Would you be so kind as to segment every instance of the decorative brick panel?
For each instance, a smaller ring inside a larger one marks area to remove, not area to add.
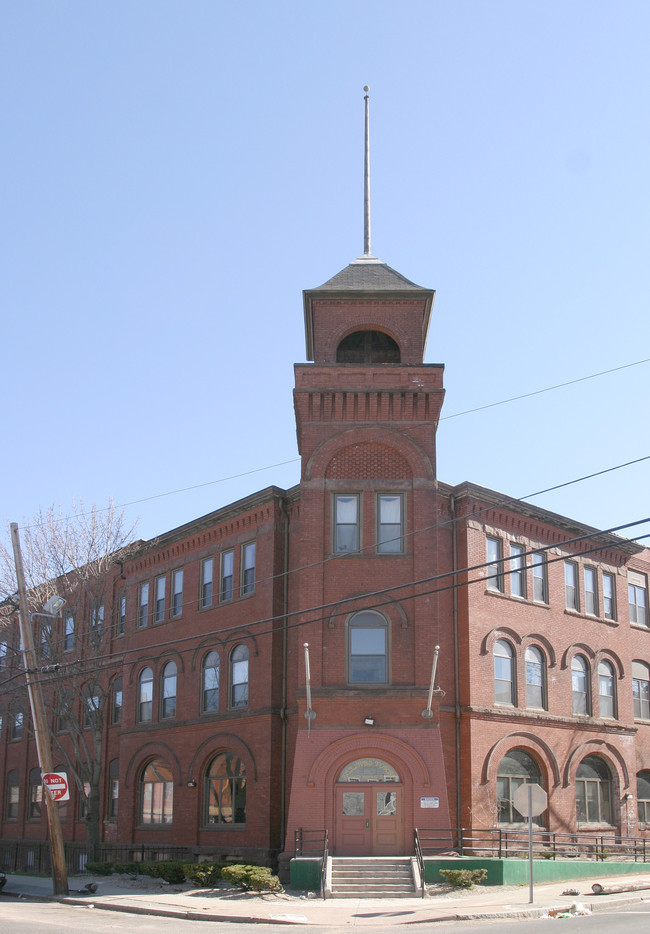
[[[376,478],[389,479],[411,479],[412,473],[408,461],[395,449],[379,444],[367,442],[353,445],[343,449],[334,456],[327,467],[325,475],[327,479],[372,479]]]

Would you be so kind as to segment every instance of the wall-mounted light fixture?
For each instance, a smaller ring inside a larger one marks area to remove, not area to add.
[[[197,781],[192,779],[187,782],[187,786],[191,788],[195,788],[197,785]]]
[[[369,726],[374,726],[375,724],[375,718],[370,716],[371,717],[368,717],[364,718],[364,725]]]

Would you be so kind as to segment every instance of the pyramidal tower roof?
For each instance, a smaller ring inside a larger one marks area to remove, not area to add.
[[[392,292],[413,291],[430,291],[419,286],[376,257],[365,255],[355,260],[322,285],[310,291],[315,292],[344,291],[388,291]]]

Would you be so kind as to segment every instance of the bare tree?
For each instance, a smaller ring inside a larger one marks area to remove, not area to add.
[[[92,853],[99,842],[102,815],[100,785],[104,767],[105,736],[110,710],[111,681],[120,661],[113,652],[116,592],[119,587],[120,563],[138,546],[133,541],[134,528],[125,521],[124,513],[113,507],[84,509],[82,503],[77,503],[69,516],[51,508],[41,513],[21,531],[23,559],[43,691],[50,710],[49,722],[54,756],[63,761],[74,779],[82,799],[87,823],[87,840]],[[0,597],[3,601],[3,618],[5,627],[15,618],[16,598],[15,570],[12,553],[6,545],[0,543]],[[7,710],[24,691],[24,683],[15,664],[10,668],[5,665],[5,679],[0,684],[0,699]],[[56,619],[43,615],[42,606],[55,593],[65,598],[66,606],[61,617]]]

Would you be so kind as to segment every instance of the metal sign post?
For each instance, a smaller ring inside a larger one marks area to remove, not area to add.
[[[533,904],[533,825],[532,818],[542,813],[547,808],[548,798],[546,791],[539,785],[535,783],[528,783],[520,786],[513,795],[512,801],[514,806],[522,816],[528,818],[528,849],[529,871],[529,903]]]

